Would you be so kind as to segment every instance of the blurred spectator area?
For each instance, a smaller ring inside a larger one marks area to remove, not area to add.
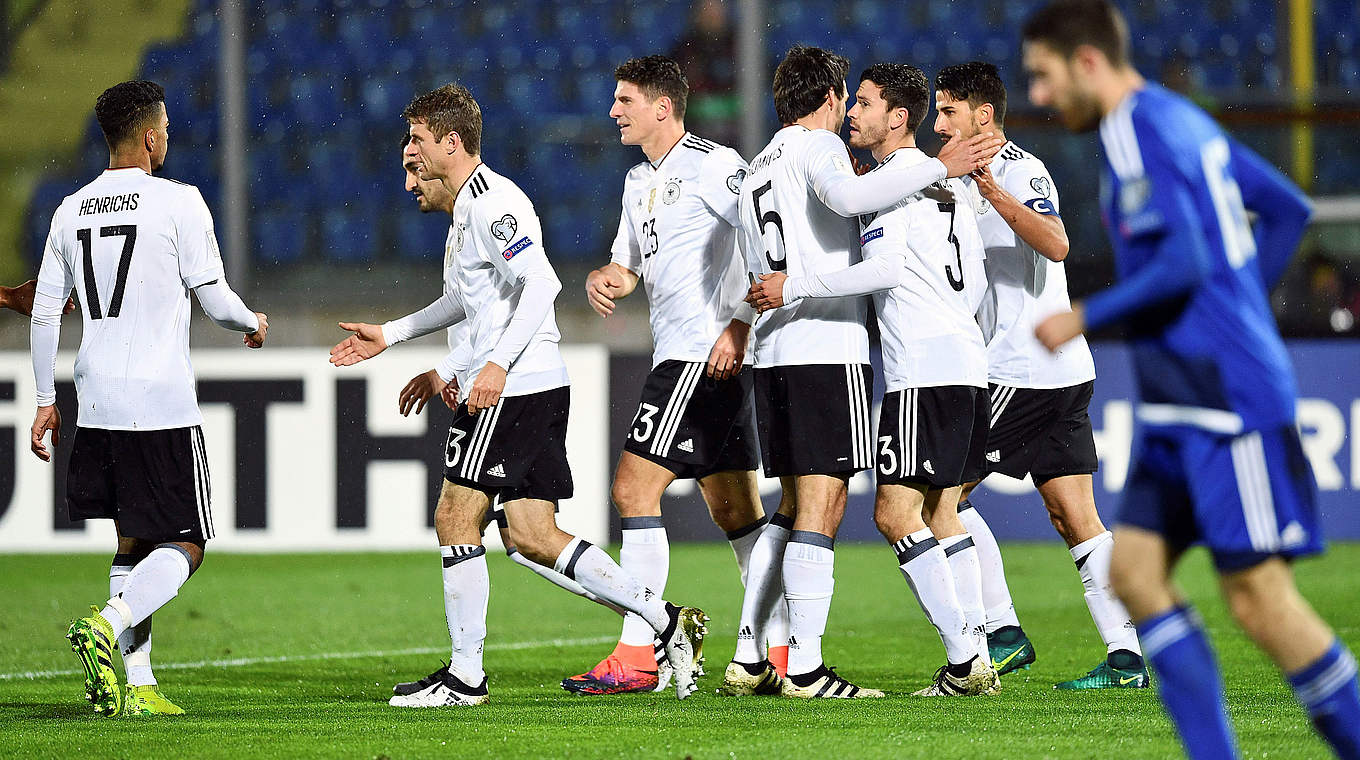
[[[636,148],[621,146],[607,113],[612,99],[614,66],[632,56],[665,52],[687,61],[704,97],[691,114],[694,131],[733,143],[732,60],[714,61],[729,46],[735,6],[718,0],[453,2],[429,0],[250,0],[247,13],[251,269],[256,283],[367,280],[386,269],[422,271],[440,262],[447,220],[420,215],[403,191],[398,146],[406,126],[398,114],[414,94],[453,80],[467,85],[483,106],[483,159],[526,189],[543,219],[547,250],[567,271],[604,261],[616,228],[623,173],[642,157]],[[906,60],[930,74],[947,64],[981,58],[999,64],[1010,88],[1009,136],[1047,161],[1059,188],[1074,250],[1068,264],[1075,293],[1107,284],[1112,270],[1096,207],[1098,146],[1092,136],[1071,136],[1026,105],[1017,31],[1032,4],[1001,0],[847,0],[833,4],[767,0],[770,67],[790,45],[802,42],[830,47],[852,58],[851,78],[875,60]],[[1135,35],[1133,54],[1139,69],[1190,94],[1220,115],[1236,135],[1288,171],[1293,156],[1288,117],[1258,119],[1256,114],[1289,109],[1286,54],[1280,48],[1286,25],[1275,3],[1228,0],[1188,2],[1123,2]],[[215,1],[195,0],[186,38],[145,51],[141,74],[166,86],[172,129],[167,175],[199,186],[220,218],[220,164],[216,84],[219,41]],[[1354,0],[1316,0],[1318,103],[1357,111],[1360,65]],[[78,158],[39,184],[28,213],[27,250],[36,264],[51,211],[64,195],[104,168],[106,152],[92,117]],[[1314,194],[1349,194],[1360,184],[1360,162],[1353,136],[1357,118],[1316,124]],[[1360,248],[1330,251],[1332,257],[1360,257]],[[927,118],[921,145],[935,148]],[[356,276],[336,278],[336,266]]]

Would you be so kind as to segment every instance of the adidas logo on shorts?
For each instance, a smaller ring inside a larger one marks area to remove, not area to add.
[[[988,462],[996,463],[1000,461],[1001,455],[999,450],[994,450],[986,453],[985,457]]]
[[[935,472],[931,463],[930,460],[925,460],[922,464],[923,469],[930,474],[934,476]]]
[[[487,475],[493,477],[502,478],[506,478],[506,472],[503,463],[499,463],[487,470]]]
[[[694,444],[692,439],[687,439],[676,446],[681,451],[688,453],[694,453]]]

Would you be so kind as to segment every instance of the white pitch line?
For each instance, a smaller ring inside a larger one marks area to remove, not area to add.
[[[417,655],[441,653],[447,651],[447,647],[422,647],[416,648],[354,652],[328,652],[308,654],[239,658],[160,664],[153,666],[157,670],[183,670],[216,667],[242,667],[263,664]],[[544,640],[486,644],[485,651],[511,651],[551,647],[564,647],[594,645],[615,641],[616,637],[610,635],[585,638]],[[54,670],[0,673],[0,681],[17,680],[30,680],[84,674],[83,668],[82,669]]]

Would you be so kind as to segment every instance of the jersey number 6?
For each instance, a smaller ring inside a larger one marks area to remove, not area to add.
[[[761,238],[765,238],[766,228],[769,224],[774,224],[779,236],[778,247],[781,253],[778,259],[774,258],[771,247],[766,247],[765,256],[770,269],[774,271],[782,271],[786,269],[786,255],[783,251],[785,247],[782,220],[776,210],[761,212],[760,197],[772,189],[772,179],[753,191],[752,198],[755,212],[760,225]]]

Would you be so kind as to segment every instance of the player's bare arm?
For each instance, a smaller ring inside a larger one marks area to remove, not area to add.
[[[744,300],[759,313],[784,306],[783,290],[787,275],[781,271],[760,275],[758,280],[752,283]]]
[[[1061,217],[1041,213],[1027,206],[998,183],[988,165],[971,173],[981,194],[996,210],[1016,234],[1036,251],[1049,260],[1060,262],[1066,258],[1070,246]]]
[[[948,178],[960,177],[987,166],[1005,144],[1005,140],[992,132],[981,133],[965,141],[960,139],[961,133],[956,130],[953,139],[946,141],[936,158],[945,165]]]
[[[36,290],[37,280],[30,280],[17,286],[11,287],[0,287],[0,308],[9,308],[26,316],[31,316],[32,307]],[[73,298],[68,298],[62,311],[63,314],[67,314],[74,310],[75,304]]]
[[[591,272],[588,276],[586,284],[587,299],[593,309],[603,317],[611,316],[615,308],[615,301],[632,293],[640,278],[636,273],[614,262],[610,262],[604,266]]]
[[[427,402],[433,397],[437,395],[444,399],[447,405],[447,398],[444,394],[446,386],[452,386],[454,403],[449,408],[457,407],[457,380],[447,383],[441,378],[436,370],[431,369],[412,378],[401,391],[399,395],[399,411],[404,417],[409,415],[413,410],[418,416],[423,410]]]
[[[59,443],[61,423],[61,416],[56,404],[45,406],[38,406],[31,430],[31,450],[40,459],[45,462],[51,461],[51,453],[44,443],[44,438],[47,432],[51,430],[51,444],[54,449]]]
[[[1035,329],[1036,338],[1049,350],[1055,352],[1064,344],[1083,333],[1085,329],[1084,310],[1082,302],[1078,301],[1073,303],[1071,311],[1054,314],[1041,321]]]
[[[359,323],[339,322],[338,327],[353,333],[330,350],[330,362],[335,366],[349,366],[373,357],[385,350],[388,346],[383,334],[381,326],[367,323]]]
[[[751,325],[738,319],[733,319],[717,338],[708,358],[707,369],[708,376],[720,380],[730,379],[740,373],[744,360]]]
[[[480,411],[494,406],[499,400],[505,386],[507,369],[493,362],[488,362],[478,374],[470,389],[467,400],[468,411],[475,415]]]

